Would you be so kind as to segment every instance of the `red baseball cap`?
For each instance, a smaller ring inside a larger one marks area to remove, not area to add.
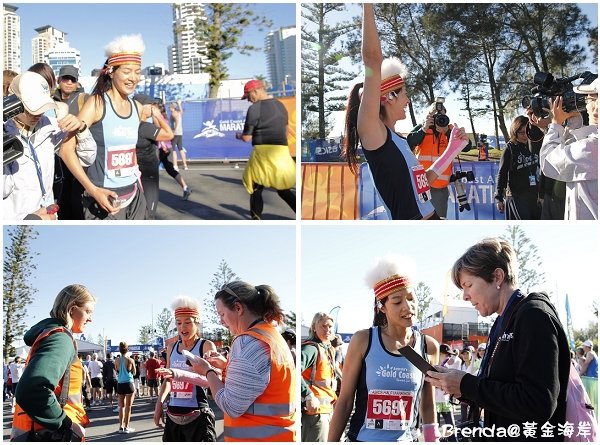
[[[255,90],[258,89],[264,88],[263,82],[257,79],[255,79],[248,81],[244,86],[244,94],[241,99],[243,100],[248,98],[250,92]]]

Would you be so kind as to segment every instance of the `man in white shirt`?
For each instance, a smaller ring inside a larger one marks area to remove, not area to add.
[[[92,388],[92,406],[101,404],[102,392],[102,386],[103,388],[102,379],[102,372],[103,364],[100,360],[99,362],[97,353],[94,353],[89,363],[88,368],[90,373]]]
[[[16,400],[14,396],[16,393],[18,383],[23,373],[25,368],[24,359],[18,356],[17,356],[12,363],[8,365],[10,372],[12,384],[12,392],[13,396],[12,401],[11,413],[14,413],[15,408]]]
[[[557,97],[552,103],[552,123],[550,123],[540,151],[540,166],[542,171],[546,176],[566,183],[565,220],[598,220],[598,108],[597,104],[598,94],[598,79],[596,78],[592,83],[572,88],[576,94],[586,94],[586,107],[589,118],[589,125],[581,127],[581,115],[576,111],[566,113],[563,109],[563,100],[561,96]],[[570,122],[563,126],[566,121]]]

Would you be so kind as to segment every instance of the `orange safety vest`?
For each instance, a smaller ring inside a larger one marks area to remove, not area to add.
[[[39,334],[29,352],[26,365],[29,363],[41,341],[50,335],[57,332],[63,332],[70,336],[73,341],[74,347],[74,358],[55,388],[54,393],[60,405],[72,422],[84,426],[90,423],[83,406],[82,397],[83,367],[77,355],[77,347],[70,331],[63,327],[47,328]],[[15,408],[12,425],[11,437],[14,438],[33,431],[40,432],[47,430],[44,426],[33,421],[31,417],[17,404]],[[66,380],[68,385],[63,385]],[[20,384],[26,385],[26,381]]]
[[[296,423],[295,419],[296,405],[296,387],[295,368],[289,348],[281,335],[276,328],[265,322],[260,322],[240,335],[248,335],[262,341],[270,347],[271,365],[269,382],[265,390],[240,417],[233,418],[224,412],[224,440],[230,442],[256,442],[260,441],[279,442],[295,442],[296,436]]]
[[[333,349],[326,349],[321,343],[310,341],[305,341],[301,345],[313,345],[317,350],[318,354],[315,362],[312,367],[304,369],[302,373],[302,378],[307,382],[309,387],[314,395],[320,401],[319,413],[331,413],[333,410],[333,403],[336,401],[337,397],[333,384],[336,383],[336,378],[334,365],[335,359],[330,352]]]
[[[438,133],[438,139],[436,139],[432,129],[429,128],[425,130],[425,135],[423,141],[415,148],[415,153],[422,166],[427,170],[440,156],[446,150],[449,141],[446,134]],[[448,186],[451,174],[452,174],[452,162],[435,181],[431,184],[431,188],[444,188]],[[454,127],[450,125],[448,127],[450,131]]]

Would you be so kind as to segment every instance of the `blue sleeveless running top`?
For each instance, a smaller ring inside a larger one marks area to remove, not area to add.
[[[375,188],[390,211],[392,219],[399,220],[416,220],[425,218],[435,211],[431,200],[431,194],[424,167],[420,163],[410,149],[406,141],[387,128],[387,138],[385,143],[379,148],[375,150],[363,150]]]
[[[351,419],[348,436],[353,441],[379,442],[410,441],[416,440],[415,434],[417,415],[419,409],[421,392],[424,381],[423,374],[405,358],[399,354],[390,353],[384,348],[379,327],[371,327],[369,335],[369,341],[358,384],[355,403],[355,411]],[[415,341],[414,348],[422,356],[424,338],[418,331],[414,330]]]
[[[87,174],[92,183],[96,186],[114,190],[126,187],[130,188],[137,181],[138,169],[136,154],[136,146],[140,121],[135,104],[132,100],[128,99],[131,105],[130,115],[123,117],[117,114],[109,96],[104,93],[105,104],[102,119],[91,126],[90,130],[97,145],[97,155],[95,161],[87,170]]]
[[[585,376],[589,377],[598,378],[598,360],[596,356],[595,356],[591,362],[589,364],[587,369],[586,370]]]
[[[187,382],[172,380],[171,385],[170,399],[168,405],[169,407],[186,408],[193,410],[204,407],[208,407],[208,402],[206,393],[204,389]],[[179,339],[173,347],[170,356],[170,367],[174,369],[180,369],[189,371],[193,371],[191,367],[186,364],[187,358],[183,356],[180,351],[184,348]],[[204,340],[199,338],[190,352],[197,356],[203,357],[202,351]]]
[[[134,380],[132,372],[128,371],[126,367],[126,360],[124,356],[121,356],[120,359],[119,372],[118,370],[117,382],[120,383],[132,383]]]

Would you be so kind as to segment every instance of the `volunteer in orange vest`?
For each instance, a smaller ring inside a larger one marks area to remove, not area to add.
[[[224,440],[239,442],[272,441],[281,442],[294,442],[296,438],[296,390],[295,367],[291,353],[277,326],[283,324],[284,314],[274,289],[267,285],[254,286],[241,280],[226,284],[215,296],[215,305],[221,323],[235,336],[227,360],[217,352],[209,354],[208,360],[200,359],[194,362],[194,372],[206,377],[215,401],[224,414]],[[221,381],[222,371],[227,376]]]
[[[66,287],[60,291],[55,300],[49,318],[42,320],[30,329],[24,336],[25,343],[31,347],[24,372],[19,382],[16,394],[17,405],[13,419],[11,437],[16,438],[27,434],[27,441],[82,441],[85,436],[85,427],[89,422],[82,401],[82,389],[83,371],[81,362],[78,357],[73,334],[83,332],[87,323],[92,321],[95,299],[84,286],[75,284]]]
[[[443,154],[447,147],[453,125],[449,124],[443,127],[436,125],[434,121],[434,116],[436,113],[436,103],[434,102],[428,107],[427,116],[424,123],[415,127],[407,137],[407,141],[410,147],[415,153],[420,163],[426,170]],[[432,202],[437,214],[442,218],[446,218],[449,193],[448,187],[450,178],[452,174],[452,163],[450,163],[438,178],[430,184],[431,188]],[[462,151],[466,151],[470,150],[472,146],[469,139],[468,144]],[[442,104],[440,113],[446,116],[446,109]]]
[[[323,442],[327,441],[329,426],[333,410],[333,405],[336,400],[335,350],[331,345],[330,341],[334,336],[334,320],[328,313],[318,312],[313,318],[309,332],[309,339],[302,344],[301,353],[301,366],[302,374],[301,391],[302,401],[301,438],[302,442]]]

